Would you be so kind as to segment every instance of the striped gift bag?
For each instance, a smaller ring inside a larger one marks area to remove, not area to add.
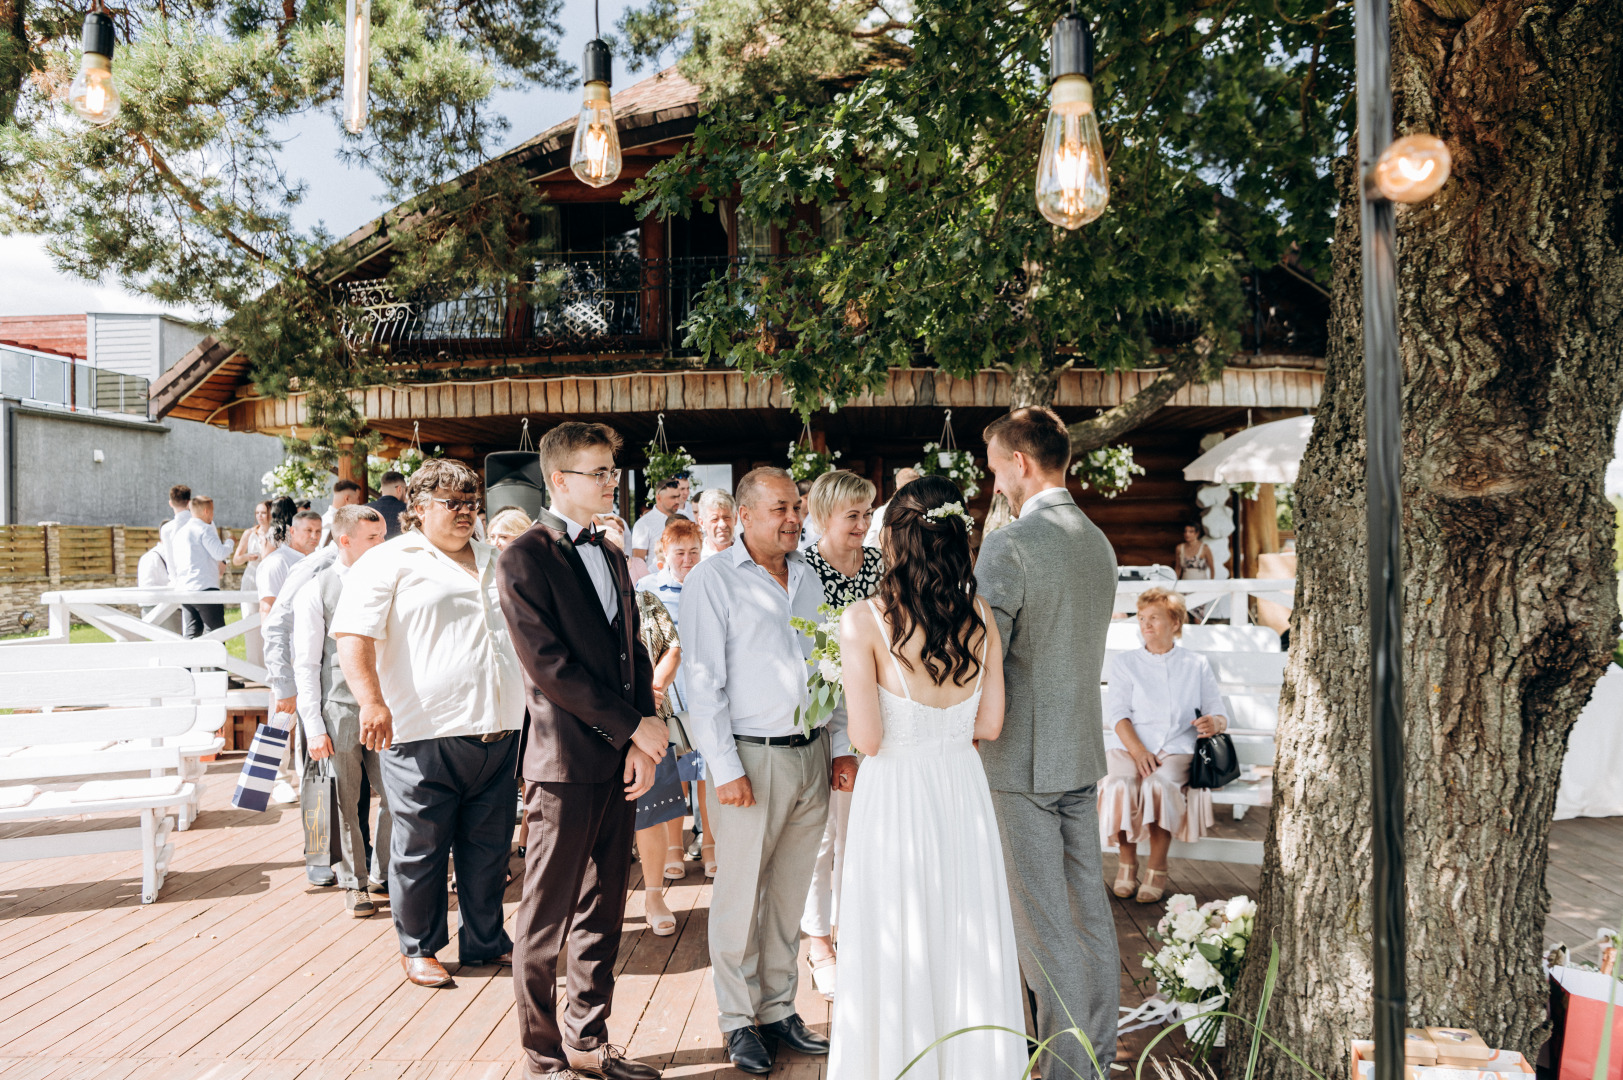
[[[287,715],[288,729],[272,726],[274,721],[283,719],[284,714],[278,714],[257,728],[231,800],[232,807],[262,812],[267,810],[270,796],[290,733],[292,717]]]

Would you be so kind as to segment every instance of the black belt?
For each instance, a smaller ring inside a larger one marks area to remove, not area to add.
[[[798,734],[776,737],[763,737],[744,735],[734,735],[735,742],[745,743],[775,747],[800,747],[812,744],[822,735],[823,730],[820,726],[809,735]]]

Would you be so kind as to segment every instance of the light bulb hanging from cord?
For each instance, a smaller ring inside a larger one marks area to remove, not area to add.
[[[342,98],[343,106],[343,126],[351,134],[361,134],[367,122],[370,57],[370,0],[347,0],[345,20],[344,78]]]
[[[86,15],[82,35],[83,56],[80,70],[70,86],[67,99],[69,106],[86,121],[99,126],[110,123],[120,112],[121,99],[113,79],[111,66],[115,41],[113,21],[99,0],[95,5]]]
[[[612,78],[612,56],[607,44],[601,39],[600,34],[586,45],[583,63],[583,102],[573,140],[570,161],[572,172],[584,183],[593,187],[602,187],[617,181],[622,169],[622,155],[614,118],[610,89]]]
[[[1431,197],[1448,181],[1451,171],[1451,156],[1445,143],[1436,136],[1428,134],[1412,134],[1393,141],[1380,155],[1373,170],[1372,180],[1375,188],[1385,198],[1398,203],[1417,203]]]
[[[1036,200],[1040,213],[1052,223],[1073,230],[1100,217],[1109,202],[1108,172],[1093,100],[1093,42],[1087,25],[1072,8],[1071,13],[1055,21],[1051,38],[1051,105],[1045,125],[1036,178]]]

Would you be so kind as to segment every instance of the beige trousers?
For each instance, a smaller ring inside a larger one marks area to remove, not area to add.
[[[830,787],[830,740],[825,736],[805,747],[772,747],[741,742],[736,745],[756,802],[748,808],[720,804],[714,782],[705,785],[718,866],[709,919],[709,944],[720,1030],[724,1033],[752,1025],[773,1023],[794,1013],[798,977],[799,925],[828,818]]]

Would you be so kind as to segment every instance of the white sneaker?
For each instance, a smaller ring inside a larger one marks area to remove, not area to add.
[[[299,802],[299,792],[287,782],[277,781],[270,792],[269,802],[279,804],[293,804]]]

